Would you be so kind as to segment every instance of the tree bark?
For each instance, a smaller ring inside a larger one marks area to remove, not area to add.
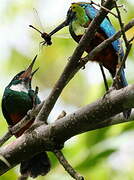
[[[133,120],[134,116],[133,112],[130,119],[124,119],[122,115],[114,116],[126,109],[133,108],[134,106],[134,85],[130,85],[120,90],[115,90],[108,94],[103,98],[99,99],[95,102],[86,106],[81,108],[75,112],[62,118],[58,121],[49,125],[43,124],[37,126],[36,124],[32,126],[29,130],[20,137],[13,142],[9,144],[4,147],[0,148],[0,154],[2,158],[0,158],[0,175],[1,175],[22,161],[29,158],[38,152],[45,151],[52,151],[61,147],[61,146],[65,141],[74,136],[85,132],[108,126]],[[10,167],[4,162],[7,161],[10,165]],[[4,157],[5,161],[1,160],[3,159]]]

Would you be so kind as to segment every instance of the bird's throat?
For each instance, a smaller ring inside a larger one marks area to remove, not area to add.
[[[24,92],[28,93],[28,89],[22,84],[15,84],[17,85],[12,85],[10,88],[11,90],[19,92]]]
[[[85,12],[80,14],[78,13],[76,13],[76,18],[73,20],[72,25],[73,31],[74,31],[76,35],[83,35],[85,33],[86,29],[88,26],[89,19],[86,15]]]

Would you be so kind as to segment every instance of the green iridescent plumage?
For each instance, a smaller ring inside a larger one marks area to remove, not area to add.
[[[30,89],[28,93],[22,91],[21,93],[17,91],[12,90],[8,87],[6,88],[5,89],[4,94],[2,102],[2,107],[3,113],[6,118],[7,121],[9,125],[14,125],[14,123],[11,119],[8,114],[15,114],[21,111],[21,115],[25,115],[30,108],[31,110],[33,106],[32,95],[29,94],[33,93],[33,90],[31,90]],[[39,99],[37,100],[38,104],[40,103]],[[31,93],[30,91],[31,91],[32,91]]]
[[[36,105],[40,103],[40,101],[36,93],[31,87],[31,81],[34,74],[37,70],[33,71],[32,73],[32,69],[36,56],[35,58],[30,65],[26,70],[19,73],[13,78],[9,84],[5,89],[4,94],[2,100],[2,111],[5,118],[8,124],[11,126],[15,125],[17,123],[27,114],[28,110],[32,109],[34,105]],[[44,175],[49,172],[50,168],[50,162],[46,152],[41,152],[30,158],[22,162],[21,161],[20,171],[23,177],[24,176],[30,176],[35,178],[39,175]],[[29,122],[14,135],[18,137],[22,135],[32,124],[34,122],[34,118]]]
[[[74,20],[72,22],[72,26],[73,30],[75,33],[75,34],[79,35],[83,35],[85,33],[85,29],[89,20],[88,16],[86,14],[85,10],[80,6],[76,4],[73,4],[72,7],[72,11],[75,12],[76,19],[75,17]]]

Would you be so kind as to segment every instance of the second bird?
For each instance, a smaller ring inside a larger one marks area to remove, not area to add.
[[[72,3],[67,13],[67,15],[66,20],[57,27],[50,33],[49,34],[50,36],[66,26],[69,26],[69,30],[71,35],[74,40],[78,43],[88,27],[91,22],[96,16],[99,10],[98,10],[93,6],[88,3],[81,2],[77,3]],[[103,50],[103,52],[99,52],[94,58],[92,61],[95,61],[102,64],[106,69],[108,69],[112,77],[113,78],[114,78],[116,73],[116,69],[119,63],[118,61],[119,57],[119,53],[121,58],[122,59],[124,55],[123,49],[119,40],[115,40],[117,41],[112,42],[108,47]],[[93,49],[101,43],[106,39],[114,35],[116,31],[115,30],[108,17],[106,17],[100,25],[100,26],[95,34],[95,35],[90,44],[85,49],[87,53],[90,53],[92,49]],[[128,84],[126,79],[125,76],[124,68],[123,67],[121,71],[120,78],[116,85],[116,89],[120,89],[127,86]],[[129,117],[131,113],[130,109],[123,111],[124,117],[127,118]]]

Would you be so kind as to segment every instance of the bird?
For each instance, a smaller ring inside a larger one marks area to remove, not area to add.
[[[33,77],[33,76],[38,69],[32,72],[32,69],[34,64],[37,57],[36,55],[35,57],[31,63],[26,70],[20,72],[16,75],[15,76],[7,86],[4,91],[1,106],[2,104],[2,111],[5,118],[10,128],[14,126],[16,124],[27,114],[28,110],[32,109],[35,105],[40,104],[41,102],[38,96],[32,88],[31,82]],[[46,152],[41,152],[26,160],[22,161],[20,166],[20,170],[22,177],[29,176],[35,178],[40,175],[44,175],[48,173],[50,169],[51,166],[50,161]],[[31,126],[34,121],[34,119],[32,119],[28,124],[21,129],[15,134],[16,138],[20,136]]]
[[[65,21],[63,22],[47,35],[51,36],[61,29],[67,26],[69,26],[69,31],[73,39],[78,43],[83,35],[84,34],[85,34],[87,29],[89,25],[96,16],[99,10],[94,7],[91,3],[81,2],[74,2],[76,3],[72,3],[67,13],[67,15]],[[113,79],[114,79],[117,71],[117,68],[119,68],[119,58],[121,62],[124,55],[124,52],[121,43],[119,39],[114,41],[102,51],[97,54],[92,61],[97,62],[105,67],[110,73]],[[116,31],[109,19],[110,18],[106,17],[105,18],[100,25],[95,34],[91,42],[85,49],[85,50],[88,54],[97,46],[101,43],[108,38],[112,36],[116,33]],[[125,67],[124,66],[121,70],[120,76],[115,86],[116,89],[120,89],[127,86],[128,84],[125,75],[124,69]],[[131,109],[123,110],[123,114],[125,118],[129,118],[131,113]]]

